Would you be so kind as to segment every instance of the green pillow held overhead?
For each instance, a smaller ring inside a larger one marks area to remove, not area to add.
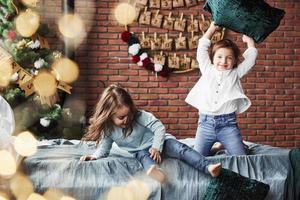
[[[259,43],[265,40],[267,36],[273,32],[279,25],[281,20],[285,14],[284,10],[272,7],[263,0],[207,0],[204,6],[204,10],[210,12],[215,23],[215,24],[232,30],[236,32],[242,33],[253,38],[255,42]]]

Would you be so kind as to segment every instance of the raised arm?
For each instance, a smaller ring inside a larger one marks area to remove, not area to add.
[[[209,27],[202,37],[203,38],[205,38],[211,40],[212,37],[216,30],[219,29],[219,26],[217,26],[213,23],[215,22],[211,22],[210,26]]]
[[[211,63],[212,63],[209,57],[209,48],[211,45],[211,39],[213,35],[215,32],[219,27],[214,24],[214,22],[213,21],[210,25],[210,26],[208,29],[200,39],[199,39],[197,51],[197,59],[201,73],[204,74],[207,68],[210,67]]]
[[[255,48],[255,44],[254,40],[250,37],[246,35],[243,35],[242,37],[242,41],[247,44],[247,46],[248,48],[253,47]]]
[[[252,38],[245,35],[242,36],[242,41],[247,44],[247,49],[243,54],[244,60],[243,62],[239,64],[237,71],[238,72],[238,76],[241,78],[251,70],[251,69],[255,64],[258,54],[258,52],[256,48],[255,47],[255,43],[253,39]]]

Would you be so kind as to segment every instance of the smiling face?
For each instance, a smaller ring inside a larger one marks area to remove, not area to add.
[[[217,49],[213,57],[213,64],[217,69],[221,71],[228,70],[232,69],[233,67],[236,63],[235,57],[233,52],[232,49],[228,48],[221,48]]]
[[[213,65],[219,70],[229,70],[233,68],[236,68],[239,62],[239,59],[240,51],[238,47],[235,43],[228,39],[222,39],[213,44],[209,52],[209,56],[211,60]]]
[[[114,113],[112,117],[112,120],[114,124],[115,125],[121,128],[126,128],[128,125],[129,119],[129,115],[130,109],[126,106],[122,106],[117,108],[114,110]]]

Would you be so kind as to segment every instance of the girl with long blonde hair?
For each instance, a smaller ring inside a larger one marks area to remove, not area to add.
[[[205,157],[195,151],[186,145],[176,140],[174,136],[166,133],[164,125],[151,113],[141,110],[137,110],[129,93],[122,87],[116,85],[112,85],[105,89],[98,103],[97,103],[95,111],[89,122],[90,124],[87,133],[83,136],[83,140],[88,140],[97,141],[98,147],[93,155],[82,156],[80,159],[83,161],[88,161],[106,157],[109,155],[113,142],[115,142],[120,148],[129,152],[140,162],[150,177],[160,182],[165,181],[165,173],[158,167],[163,158],[170,157],[179,159],[199,170],[215,177],[219,175],[221,168],[221,164],[219,163],[209,165]]]

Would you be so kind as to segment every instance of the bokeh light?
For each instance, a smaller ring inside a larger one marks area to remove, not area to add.
[[[79,15],[75,14],[65,14],[59,19],[58,23],[58,27],[61,34],[66,37],[74,39],[78,38],[82,38],[86,33],[85,27],[83,22]]]
[[[9,199],[8,195],[2,192],[0,192],[0,200],[9,200]]]
[[[22,12],[17,16],[16,21],[16,29],[19,33],[21,35],[24,37],[30,37],[36,32],[38,28],[40,23],[40,19],[39,15],[35,12],[29,9],[28,9],[24,12]]]
[[[41,195],[36,193],[32,193],[32,195],[31,193],[27,200],[47,200]]]
[[[18,199],[27,199],[32,192],[33,194],[34,188],[32,183],[29,179],[29,178],[21,174],[16,174],[10,181],[10,188],[13,195]]]
[[[120,3],[116,8],[114,12],[115,17],[118,22],[123,25],[127,25],[132,23],[136,17],[136,9],[131,5],[127,3]]]
[[[0,150],[0,175],[3,176],[10,176],[14,174],[15,174],[17,168],[16,163],[16,162],[13,156],[9,151],[5,150]]]
[[[47,97],[51,96],[55,94],[57,90],[57,85],[55,77],[51,74],[46,72],[40,72],[35,78],[33,82],[33,83],[35,90],[40,96]]]
[[[0,87],[5,87],[9,85],[10,80],[12,73],[13,70],[12,69],[11,61],[9,60],[6,61],[1,63],[0,64]]]
[[[63,200],[76,200],[76,199],[68,196],[64,196],[60,199]]]
[[[123,187],[112,187],[108,192],[106,198],[106,200],[121,200],[119,199],[126,200],[135,200],[134,197],[133,193],[127,188]]]
[[[16,151],[22,156],[30,156],[36,153],[37,149],[37,141],[31,133],[27,131],[21,133],[16,137],[14,145]]]
[[[52,65],[53,72],[58,80],[65,81],[63,82],[70,83],[74,81],[78,78],[79,74],[79,68],[77,64],[73,61],[67,58],[61,58]]]
[[[45,192],[43,196],[48,200],[61,200],[64,195],[63,192],[57,189],[49,188],[51,189],[49,189]]]
[[[26,4],[24,5],[35,7],[39,1],[40,0],[21,0],[23,4]]]
[[[134,197],[134,199],[139,200],[146,200],[148,199],[150,194],[150,190],[146,184],[142,181],[137,179],[134,179],[129,182],[128,183],[126,187],[133,193]]]

